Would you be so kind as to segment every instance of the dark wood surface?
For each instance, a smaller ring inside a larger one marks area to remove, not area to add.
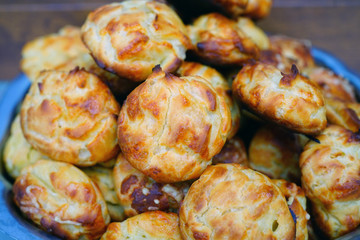
[[[289,35],[289,36],[308,39],[312,41],[313,45],[319,47],[332,53],[342,60],[349,68],[360,73],[360,0],[274,0],[273,8],[269,17],[258,22],[259,25],[266,31],[270,33]],[[21,57],[21,49],[24,43],[35,38],[35,37],[55,32],[63,26],[69,24],[81,26],[85,19],[88,12],[97,7],[113,1],[99,0],[78,1],[64,0],[60,1],[30,0],[0,0],[0,80],[10,80],[20,73],[19,64]]]

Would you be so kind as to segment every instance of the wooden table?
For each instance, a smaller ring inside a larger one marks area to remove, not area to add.
[[[266,31],[272,33],[289,35],[295,37],[308,39],[312,41],[314,45],[330,52],[334,54],[344,61],[349,68],[360,73],[360,1],[356,0],[274,0],[273,8],[269,17],[259,22],[259,25]],[[76,1],[66,0],[58,1],[50,0],[46,1],[42,0],[0,0],[0,80],[10,80],[20,73],[19,64],[21,57],[20,52],[24,43],[36,37],[58,31],[63,25],[70,24],[81,26],[84,21],[88,12],[97,7],[113,1],[99,0]]]

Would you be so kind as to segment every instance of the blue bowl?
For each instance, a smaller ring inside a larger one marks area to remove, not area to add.
[[[48,239],[60,239],[47,233],[36,227],[22,216],[20,212],[13,202],[11,190],[11,183],[0,173],[0,240],[26,240],[31,239],[35,240]],[[18,105],[24,97],[30,85],[29,81],[25,75],[21,74],[17,78],[13,80],[0,100],[0,111],[1,115],[0,120],[0,149],[3,149],[4,143],[8,136],[11,123],[16,113]],[[318,48],[312,48],[312,54],[317,64],[325,66],[333,70],[335,73],[344,77],[356,88],[358,98],[360,95],[360,77],[351,71],[338,59],[331,54]],[[340,238],[339,239],[355,240],[360,238],[360,231],[358,230]],[[2,168],[2,153],[1,151],[0,160],[0,168],[2,174],[4,172]]]

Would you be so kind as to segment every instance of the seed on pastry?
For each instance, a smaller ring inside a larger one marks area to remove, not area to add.
[[[152,211],[140,214],[130,218],[122,222],[114,222],[109,225],[106,232],[102,237],[101,240],[125,239],[132,240],[147,239],[166,240],[182,240],[180,233],[179,226],[179,219],[177,215],[173,213],[167,213],[159,211]]]
[[[108,88],[98,77],[84,70],[75,69],[69,72],[55,71],[43,71],[32,85],[25,99],[21,108],[21,123],[24,135],[30,144],[36,149],[50,158],[55,160],[68,162],[80,166],[90,166],[100,162],[106,161],[116,156],[119,150],[116,133],[117,125],[117,118],[120,108],[118,104]]]
[[[64,26],[59,32],[36,38],[25,45],[22,50],[21,68],[33,83],[42,70],[54,70],[69,71],[77,67],[86,69],[86,70],[99,76],[110,88],[113,93],[117,95],[127,95],[135,88],[137,84],[131,81],[104,70],[98,66],[91,56],[88,50],[81,40],[81,35],[80,28],[72,26]]]
[[[329,98],[333,98],[347,102],[356,102],[355,91],[353,86],[344,78],[336,74],[330,70],[322,67],[316,67],[307,69],[306,74],[310,79],[318,84],[323,93],[324,97]]]
[[[47,159],[47,157],[42,154],[38,151],[33,148],[26,140],[22,132],[20,121],[20,117],[21,116],[17,115],[11,126],[10,136],[7,138],[4,149],[3,158],[5,168],[7,173],[13,178],[15,178],[19,176],[22,169],[25,167],[34,163],[40,159]]]
[[[62,238],[71,239],[97,239],[105,232],[106,228],[110,221],[105,202],[99,190],[90,179],[79,169],[68,163],[44,160],[39,160],[34,164],[26,167],[22,170],[21,174],[16,180],[13,186],[14,199],[16,204],[24,214],[36,224],[44,230]]]
[[[155,182],[154,180],[132,167],[124,157],[122,153],[117,156],[117,161],[113,171],[114,173],[114,177],[116,193],[121,204],[125,210],[125,214],[129,217],[148,211],[155,211],[159,210],[164,211],[177,211],[189,187],[189,184],[185,182],[170,184],[164,184]]]
[[[213,156],[219,153],[225,142],[231,126],[231,119],[230,110],[224,102],[223,98],[219,97],[212,85],[206,80],[198,76],[177,77],[171,74],[164,72],[157,66],[147,80],[135,89],[127,98],[120,112],[118,123],[118,133],[119,143],[122,152],[131,165],[156,181],[166,183],[177,182],[197,178],[211,162]]]
[[[272,181],[280,190],[285,197],[290,210],[292,212],[296,227],[296,235],[295,240],[301,240],[308,239],[308,234],[307,223],[309,219],[310,215],[306,211],[306,199],[304,191],[298,186],[294,183],[288,182],[282,179],[273,179]]]
[[[240,110],[238,105],[232,94],[231,88],[223,76],[215,69],[199,63],[193,62],[184,62],[177,71],[180,76],[199,76],[209,81],[215,89],[219,96],[223,98],[228,106],[231,112],[231,128],[229,133],[228,140],[235,136],[240,126]]]
[[[246,147],[245,149],[244,143],[241,138],[235,137],[233,138],[228,140],[225,144],[221,151],[221,152],[214,156],[212,160],[213,164],[226,163],[237,163],[243,166],[248,166],[249,164],[247,156]]]
[[[94,184],[98,187],[104,198],[106,202],[108,211],[112,221],[123,221],[126,217],[124,211],[124,207],[120,203],[116,193],[115,185],[113,175],[113,169],[100,166],[96,165],[96,166],[85,168],[82,169],[85,174],[90,177]]]
[[[331,98],[326,98],[326,113],[327,119],[329,123],[338,125],[350,130],[354,132],[358,132],[360,128],[360,103],[352,102],[343,102],[343,101]]]
[[[258,46],[260,50],[264,50],[269,49],[270,45],[270,41],[268,37],[262,29],[257,26],[256,25],[250,18],[243,17],[239,17],[237,20],[237,26],[241,29],[243,33],[247,36]]]
[[[214,65],[241,65],[251,59],[257,59],[259,56],[259,49],[255,43],[241,31],[236,22],[218,13],[212,13],[203,15],[196,19],[193,24],[188,26],[189,38],[190,36],[192,42],[195,47],[194,52],[198,56],[204,61]]]
[[[308,139],[302,135],[287,131],[280,128],[268,125],[257,130],[250,143],[249,150],[249,163],[251,168],[264,174],[271,178],[281,178],[293,182],[300,183],[300,179],[301,175],[299,167],[299,157]]]
[[[250,169],[241,166],[237,164],[216,164],[208,167],[198,180],[192,184],[184,200],[180,210],[180,230],[184,239],[202,239],[207,240],[214,239],[294,239],[295,235],[295,225],[285,199],[279,188],[274,185],[269,178],[262,174]]]
[[[296,132],[313,135],[319,134],[326,126],[326,115],[324,99],[320,89],[313,82],[299,74],[295,65],[293,65],[291,74],[285,74],[281,72],[273,66],[261,63],[256,63],[252,65],[247,65],[239,72],[234,81],[232,87],[234,94],[239,97],[240,101],[255,113],[269,120]]]
[[[300,165],[302,176],[302,185],[306,195],[312,203],[312,215],[315,219],[320,229],[327,235],[332,238],[336,238],[354,230],[360,225],[360,138],[359,133],[354,133],[337,125],[329,125],[317,138],[321,143],[311,141],[307,143],[300,157]]]
[[[176,70],[184,59],[186,50],[192,47],[189,39],[186,34],[186,29],[181,20],[173,10],[165,4],[154,1],[138,0],[140,1],[123,1],[119,3],[114,3],[103,6],[97,9],[89,14],[86,21],[82,27],[82,39],[94,58],[100,66],[125,78],[135,81],[142,81],[146,79],[154,66],[160,64],[164,71],[171,72]]]

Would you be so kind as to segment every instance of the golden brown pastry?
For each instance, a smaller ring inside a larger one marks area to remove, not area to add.
[[[188,26],[189,36],[195,48],[194,50],[195,54],[205,61],[215,65],[241,65],[251,59],[257,59],[259,55],[259,49],[255,43],[241,31],[236,22],[218,13],[212,13],[203,15],[196,19],[193,24]]]
[[[242,166],[249,166],[246,149],[242,140],[241,138],[235,137],[236,138],[229,139],[225,144],[221,151],[221,152],[214,156],[212,162],[213,164],[226,163],[237,163],[241,165]]]
[[[228,14],[234,17],[237,17],[241,15],[246,15],[250,17],[255,18],[257,19],[266,17],[269,13],[272,5],[272,0],[212,0],[212,2],[219,6]]]
[[[239,17],[237,20],[237,25],[247,37],[248,37],[257,45],[260,50],[265,50],[269,49],[270,45],[270,41],[268,37],[262,29],[257,26],[256,25],[250,18],[244,17]]]
[[[45,231],[55,234],[61,238],[72,239],[97,239],[105,232],[106,227],[110,220],[105,202],[100,192],[90,179],[82,171],[70,164],[60,162],[44,160],[39,160],[35,164],[28,166],[22,170],[21,174],[16,180],[13,186],[14,199],[16,204],[24,214]]]
[[[290,72],[292,64],[295,64],[300,71],[301,72],[308,68],[314,67],[314,60],[311,54],[310,50],[311,46],[311,42],[309,41],[292,38],[285,36],[275,35],[270,37],[270,41],[271,49],[283,56],[285,60],[283,63],[283,68],[278,68],[282,71],[285,71],[286,73]]]
[[[343,102],[343,101],[331,98],[327,98],[326,101],[326,113],[327,119],[329,123],[341,126],[354,132],[358,132],[360,128],[360,104],[355,102]]]
[[[228,108],[224,101],[208,81],[198,76],[178,77],[164,72],[157,66],[147,80],[134,90],[127,98],[120,112],[118,123],[118,133],[119,143],[122,152],[131,165],[156,181],[166,183],[177,182],[197,178],[211,162],[211,158],[219,152],[225,143],[231,124],[231,116]]]
[[[302,183],[306,196],[310,199],[312,206],[313,216],[321,230],[331,238],[336,238],[349,232],[357,228],[360,223],[360,142],[360,138],[359,134],[335,125],[329,125],[317,138],[321,143],[311,141],[306,145],[303,152],[300,157],[300,165],[302,176]]]
[[[37,79],[32,85],[25,99],[21,108],[21,123],[24,135],[27,140],[33,147],[52,159],[72,163],[79,166],[90,166],[110,159],[116,156],[119,150],[116,133],[117,125],[117,118],[120,108],[118,104],[108,88],[98,77],[84,70],[75,69],[69,72],[55,71],[56,70],[42,72]]]
[[[280,190],[264,175],[253,170],[241,166],[237,164],[220,164],[209,166],[197,181],[192,184],[184,200],[180,210],[180,227],[181,233],[184,239],[200,239],[204,240],[231,239],[294,239],[295,235],[295,225],[285,199]]]
[[[189,184],[185,182],[180,183],[168,184],[157,183],[152,179],[143,174],[139,171],[131,166],[129,162],[124,157],[122,153],[117,156],[117,161],[113,171],[114,173],[114,178],[116,189],[116,193],[121,204],[125,210],[125,214],[130,217],[147,211],[157,211],[155,210],[167,211],[171,210],[173,211],[178,209],[189,187]]]
[[[89,14],[86,21],[82,27],[82,39],[100,66],[125,78],[135,81],[142,81],[146,79],[154,66],[160,64],[165,71],[170,72],[175,71],[180,65],[185,58],[185,53],[187,49],[191,48],[191,43],[186,34],[186,29],[181,20],[173,10],[165,4],[154,1],[140,1],[126,1],[106,5],[99,8]]]
[[[284,74],[271,65],[261,63],[257,63],[252,65],[247,65],[239,72],[234,81],[232,87],[234,94],[238,96],[241,102],[257,114],[269,120],[294,131],[306,134],[314,135],[320,133],[326,126],[326,115],[324,99],[320,89],[310,80],[300,75],[295,65],[293,65],[291,74]]]
[[[231,112],[231,128],[229,134],[228,139],[234,137],[238,130],[240,125],[240,110],[238,105],[235,99],[233,98],[231,88],[223,76],[215,69],[199,63],[193,62],[184,62],[176,72],[181,76],[198,76],[202,77],[207,80],[212,84],[219,96],[223,98],[228,106]]]
[[[336,74],[330,70],[323,67],[313,67],[315,68],[307,69],[306,73],[310,79],[318,84],[323,93],[324,97],[329,98],[333,98],[347,102],[356,102],[355,91],[353,86],[344,78]]]
[[[310,217],[310,216],[306,211],[306,198],[303,190],[298,186],[294,183],[288,182],[282,179],[276,179],[272,180],[272,181],[280,190],[285,197],[290,210],[292,212],[296,227],[296,235],[295,240],[308,240],[308,234],[307,223]]]
[[[91,167],[82,169],[86,175],[90,177],[94,184],[96,184],[103,196],[106,202],[108,211],[112,221],[123,221],[126,217],[124,211],[124,207],[120,203],[116,193],[113,175],[113,169],[99,166],[95,166]]]
[[[159,240],[182,240],[180,233],[179,226],[179,219],[177,215],[173,213],[167,213],[159,211],[153,211],[151,212],[146,212],[130,218],[122,222],[115,222],[110,224],[107,229],[107,230],[100,240],[114,240],[123,239],[136,240],[140,239]]]
[[[280,178],[295,182],[300,183],[301,174],[299,167],[299,157],[307,140],[307,138],[301,135],[287,131],[277,127],[266,125],[257,130],[250,143],[249,150],[249,163],[251,168],[260,172],[261,172],[271,178]]]
[[[40,159],[46,159],[47,157],[42,154],[38,151],[33,148],[26,140],[21,130],[20,117],[21,116],[17,115],[13,122],[11,126],[10,136],[7,138],[4,149],[3,158],[4,164],[6,171],[12,178],[16,178],[20,173],[23,168],[34,163]]]
[[[59,32],[36,38],[25,45],[22,52],[21,68],[33,83],[42,70],[56,70],[69,71],[77,67],[84,68],[88,71],[98,75],[110,88],[116,95],[126,95],[132,91],[136,86],[137,84],[127,79],[121,78],[116,75],[104,70],[97,65],[91,56],[88,50],[82,42],[80,28],[73,26],[64,26]]]

